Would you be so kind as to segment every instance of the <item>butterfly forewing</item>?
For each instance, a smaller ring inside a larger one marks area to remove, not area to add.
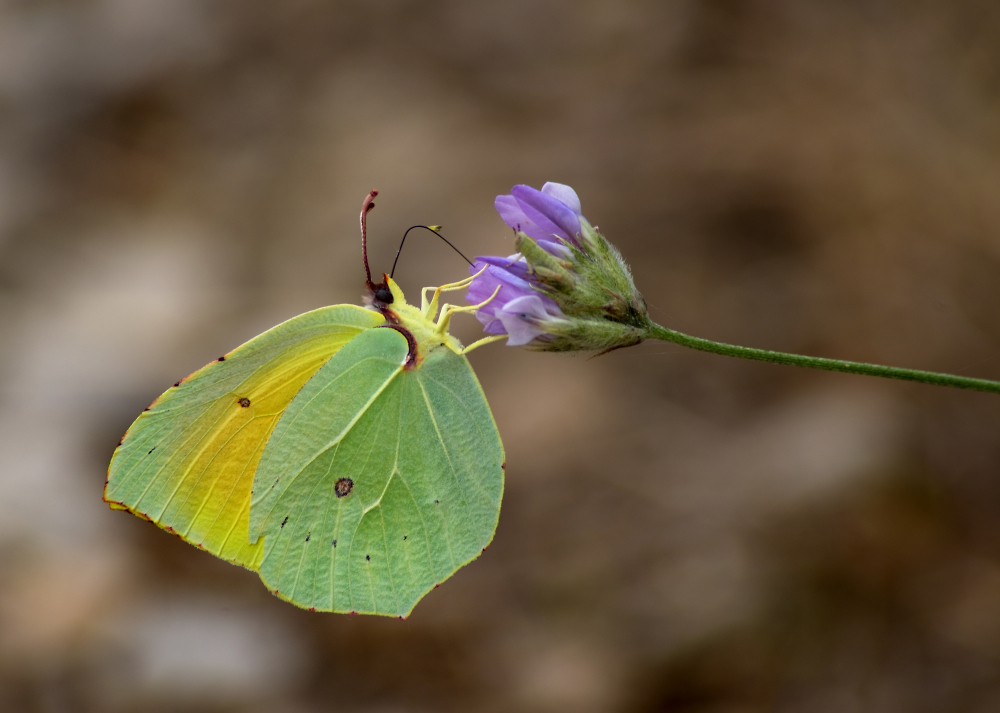
[[[262,553],[262,543],[251,544],[248,535],[251,485],[258,461],[281,414],[312,375],[350,340],[385,321],[380,315],[353,305],[339,305],[308,312],[273,328],[198,371],[163,394],[131,426],[116,451],[109,468],[104,498],[115,507],[129,510],[224,559],[255,569]]]

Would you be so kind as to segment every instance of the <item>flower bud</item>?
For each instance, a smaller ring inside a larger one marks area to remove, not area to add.
[[[620,254],[582,215],[579,198],[571,187],[547,182],[540,191],[525,185],[514,186],[510,194],[496,197],[495,206],[506,224],[515,230],[515,247],[518,252],[505,258],[493,256],[478,257],[469,272],[476,276],[465,295],[469,304],[479,304],[495,296],[475,312],[488,334],[508,334],[508,346],[524,345],[543,351],[608,350],[637,344],[647,338],[650,322],[644,300],[635,287],[629,269]]]

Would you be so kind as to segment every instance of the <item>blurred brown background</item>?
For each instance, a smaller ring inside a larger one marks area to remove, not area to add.
[[[492,209],[493,197],[518,183],[564,182],[577,188],[586,214],[624,251],[658,322],[698,335],[750,345],[1000,379],[1000,5],[992,1],[735,0],[520,1],[2,0],[0,21],[0,711],[538,712],[1000,711],[1000,397],[744,362],[652,343],[592,360],[491,346],[471,355],[508,449],[507,487],[497,537],[486,554],[426,598],[408,621],[310,614],[270,597],[256,578],[100,502],[104,471],[116,442],[141,409],[172,382],[280,320],[324,304],[359,301],[363,286],[356,215],[368,189],[382,191],[370,222],[374,270],[386,270],[405,227],[435,222],[469,254],[511,252],[510,235]],[[407,293],[466,275],[462,260],[428,236],[414,236],[398,274]],[[471,341],[479,325],[465,318],[457,334]]]

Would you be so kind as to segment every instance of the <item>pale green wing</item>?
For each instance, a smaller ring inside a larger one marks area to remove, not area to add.
[[[385,323],[382,315],[351,305],[337,305],[312,311],[287,321],[258,336],[170,388],[134,421],[119,445],[110,463],[104,498],[113,508],[125,509],[226,560],[255,570],[262,552],[262,543],[250,544],[248,536],[251,485],[261,453],[282,412],[312,375],[348,342],[367,329]]]
[[[405,617],[424,594],[480,554],[491,540],[497,524],[503,487],[504,454],[497,429],[480,386],[466,358],[444,348],[432,351],[416,369],[406,369],[407,340],[394,329],[372,329],[357,336],[315,374],[285,411],[265,449],[254,482],[250,526],[251,539],[264,535],[264,550],[258,574],[275,594],[301,607],[325,611],[378,614]]]

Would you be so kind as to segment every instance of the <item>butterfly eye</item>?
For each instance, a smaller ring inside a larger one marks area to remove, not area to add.
[[[393,296],[390,290],[386,287],[379,287],[375,292],[375,299],[381,302],[388,304],[393,304]]]

